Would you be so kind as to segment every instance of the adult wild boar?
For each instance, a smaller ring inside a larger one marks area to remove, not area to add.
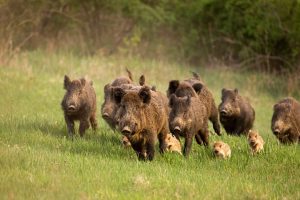
[[[275,104],[273,108],[274,112],[272,118],[272,122],[271,127],[273,134],[277,137],[280,142],[285,144],[290,143],[299,143],[300,139],[300,103],[296,100],[293,98],[289,97],[282,100]]]
[[[126,77],[120,78],[121,77],[118,78],[110,84],[105,85],[104,90],[104,101],[101,107],[101,109],[102,117],[113,130],[115,130],[117,123],[115,117],[118,106],[115,101],[113,92],[114,88],[120,87],[121,88],[125,90],[138,90],[142,87],[141,86],[145,85],[145,76],[143,75],[139,78],[139,82],[140,86],[136,85],[133,84],[132,80],[132,78],[130,83],[126,82]],[[154,86],[150,89],[154,91],[155,91],[155,87]],[[127,70],[130,75],[128,76],[131,78],[131,72]]]
[[[74,121],[79,119],[80,124],[79,131],[81,138],[84,134],[85,130],[89,128],[91,122],[92,130],[96,130],[97,125],[96,116],[96,96],[95,91],[92,85],[93,84],[91,81],[89,82],[84,78],[76,80],[71,81],[69,77],[65,74],[64,81],[64,88],[66,92],[63,99],[61,103],[62,108],[64,112],[65,121],[67,125],[69,136],[71,136],[75,133],[74,128]]]
[[[185,138],[184,150],[183,152],[186,157],[188,157],[191,149],[193,137],[195,137],[198,144],[204,143],[205,147],[209,145],[208,117],[207,113],[207,109],[201,100],[197,97],[186,96],[182,97],[178,97],[173,93],[170,98],[169,106],[171,107],[171,111],[169,117],[169,124],[171,132],[178,138],[181,136]]]
[[[169,87],[167,93],[168,97],[169,97],[173,94],[174,94],[178,97],[190,96],[193,97],[198,96],[198,97],[204,104],[206,108],[208,117],[211,122],[212,122],[214,130],[218,135],[221,135],[220,129],[218,109],[217,108],[212,94],[210,91],[204,84],[200,79],[199,75],[195,73],[193,73],[193,78],[180,82],[179,80],[173,80],[169,82]]]
[[[255,112],[253,108],[247,100],[240,95],[239,96],[238,89],[236,89],[232,90],[223,88],[222,91],[222,101],[220,105],[219,106],[220,117],[220,121],[227,133],[240,136],[242,134],[247,134],[250,129],[252,128],[255,118]]]
[[[119,106],[116,116],[118,120],[118,127],[122,134],[126,136],[129,140],[139,159],[140,160],[151,160],[154,158],[155,150],[154,146],[158,137],[159,143],[160,152],[163,153],[166,147],[165,143],[166,137],[169,131],[168,120],[168,108],[167,99],[164,95],[159,92],[152,91],[148,86],[144,86],[137,90],[125,90],[121,88],[114,88],[114,95],[115,101]]]
[[[118,87],[124,85],[129,85],[133,84],[132,78],[132,74],[127,68],[126,70],[128,74],[128,77],[124,77],[122,76],[117,78],[110,84],[105,85],[104,90],[104,101],[101,107],[101,111],[102,117],[113,130],[115,130],[116,122],[114,118],[116,110],[117,109],[114,100],[112,92],[112,88],[114,87]]]

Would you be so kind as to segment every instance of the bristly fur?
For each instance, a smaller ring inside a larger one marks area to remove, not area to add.
[[[255,118],[255,112],[253,108],[249,102],[239,94],[237,89],[232,90],[228,89],[222,89],[222,101],[219,106],[220,121],[227,133],[228,134],[236,135],[240,136],[242,134],[247,134],[249,130],[253,127],[253,125]]]
[[[167,98],[162,93],[153,91],[147,86],[143,86],[138,90],[125,90],[121,88],[116,88],[115,95],[115,101],[120,103],[119,104],[116,116],[118,123],[118,128],[129,140],[139,159],[140,160],[149,160],[151,161],[154,157],[155,150],[154,146],[158,136],[159,142],[160,152],[162,153],[165,151],[166,147],[165,141],[166,137],[169,132],[168,119],[168,112]]]
[[[182,97],[178,97],[173,93],[170,98],[169,105],[171,107],[171,111],[169,115],[169,123],[170,129],[173,135],[175,135],[178,139],[180,135],[185,138],[185,143],[183,151],[184,155],[188,157],[191,150],[192,142],[193,138],[195,137],[198,144],[203,144],[208,147],[209,143],[208,119],[207,110],[204,104],[200,100],[197,96],[192,97],[188,96]]]
[[[86,129],[89,129],[90,123],[94,131],[97,127],[96,114],[96,94],[91,82],[86,81],[84,78],[76,80],[71,81],[69,77],[65,75],[64,82],[64,87],[66,92],[62,101],[61,106],[64,112],[64,115],[68,130],[69,136],[73,136],[75,132],[74,127],[74,121],[78,120],[80,123],[79,130],[80,136],[83,136]],[[74,109],[71,113],[69,110],[70,105],[74,107]]]
[[[201,102],[202,101],[205,106],[207,110],[208,119],[212,122],[214,130],[218,135],[221,135],[218,110],[215,103],[212,93],[210,91],[200,79],[200,77],[197,73],[193,72],[193,78],[180,82],[179,80],[173,80],[169,82],[169,87],[167,91],[167,96],[169,97],[173,94],[174,94],[178,97],[190,96],[192,97],[197,95]]]
[[[279,101],[277,104],[275,104],[273,108],[274,112],[272,118],[271,128],[273,133],[281,143],[286,144],[291,143],[295,143],[300,142],[300,104],[296,99],[289,97]]]

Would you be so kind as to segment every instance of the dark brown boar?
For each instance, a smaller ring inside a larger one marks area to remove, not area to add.
[[[115,127],[116,123],[114,119],[115,111],[116,111],[116,107],[113,96],[112,92],[112,88],[114,87],[118,87],[125,84],[128,85],[129,83],[129,85],[133,84],[132,75],[132,74],[127,68],[126,70],[128,74],[128,77],[124,76],[119,77],[114,80],[111,84],[106,84],[104,87],[104,101],[101,107],[101,111],[102,117],[113,130],[115,130]]]
[[[275,104],[273,108],[274,112],[272,118],[271,128],[273,133],[278,139],[281,143],[285,144],[292,143],[299,143],[300,139],[300,103],[296,100],[293,98],[289,97],[282,100]]]
[[[130,79],[126,77],[120,77],[115,80],[110,84],[105,85],[104,90],[104,101],[101,107],[101,111],[102,117],[113,130],[115,130],[117,122],[116,123],[115,115],[118,108],[118,106],[115,101],[114,99],[113,92],[114,88],[120,87],[125,90],[136,90],[140,89],[142,85],[145,85],[145,78],[143,74],[139,79],[139,83],[141,86],[134,85],[132,81],[131,74],[131,73],[128,69],[127,71],[129,75]],[[153,87],[152,90],[155,90],[155,87]]]
[[[204,84],[200,79],[199,75],[195,73],[193,73],[194,77],[190,79],[179,82],[178,80],[174,80],[169,82],[169,87],[167,93],[167,94],[169,98],[171,94],[175,94],[178,97],[190,96],[193,97],[198,96],[201,101],[203,102],[207,109],[207,114],[210,121],[212,122],[214,130],[218,135],[221,135],[218,110],[215,103],[212,93],[210,91]]]
[[[204,143],[205,147],[209,145],[208,117],[207,113],[207,109],[201,100],[197,97],[186,96],[182,97],[178,97],[173,93],[170,98],[169,104],[171,108],[171,111],[169,117],[169,124],[172,135],[173,133],[178,139],[180,135],[185,138],[184,150],[183,152],[186,157],[188,157],[191,149],[193,137],[195,137],[198,144]]]
[[[129,90],[127,91],[121,88],[114,88],[114,94],[115,102],[119,103],[119,108],[117,112],[116,117],[118,120],[118,127],[121,133],[126,136],[129,140],[139,159],[140,160],[150,160],[150,161],[154,158],[155,150],[154,146],[158,137],[160,152],[163,153],[166,148],[165,140],[167,135],[169,131],[168,120],[168,105],[166,96],[165,96],[159,92],[153,91],[147,86],[143,86],[138,90]]]
[[[238,90],[236,89],[232,90],[223,88],[222,91],[222,101],[220,105],[219,106],[220,117],[220,121],[224,128],[228,134],[236,135],[240,136],[242,134],[247,134],[249,130],[253,127],[253,125],[255,118],[255,112],[253,108],[247,100],[240,95],[238,94]]]
[[[89,128],[91,122],[92,130],[96,130],[97,125],[96,116],[96,94],[91,82],[86,81],[83,77],[82,79],[76,80],[71,81],[69,77],[65,74],[64,81],[64,88],[66,92],[63,99],[61,103],[62,108],[64,112],[64,115],[68,130],[68,134],[72,137],[75,133],[74,126],[74,121],[79,119],[80,124],[79,131],[81,138],[84,134],[85,130]]]

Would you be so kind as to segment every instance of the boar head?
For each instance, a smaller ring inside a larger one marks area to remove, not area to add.
[[[232,90],[223,88],[222,91],[222,97],[221,99],[222,101],[219,107],[219,110],[221,117],[228,117],[238,115],[240,114],[240,109],[238,101],[238,89],[236,89]]]

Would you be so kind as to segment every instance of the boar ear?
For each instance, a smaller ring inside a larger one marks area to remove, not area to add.
[[[81,77],[80,82],[83,88],[85,86],[86,82],[86,81],[83,77],[82,79]]]
[[[179,85],[179,81],[177,80],[173,80],[169,82],[168,95],[170,95],[174,93],[175,93],[175,92]]]
[[[143,103],[147,103],[146,104],[150,103],[151,97],[151,92],[149,87],[145,86],[143,86],[140,90],[138,94],[141,99],[142,99]]]
[[[112,90],[114,99],[117,104],[118,104],[120,103],[122,99],[125,94],[125,91],[121,88],[117,87]]]
[[[224,87],[221,92],[222,96],[223,96],[226,91],[226,89]]]
[[[127,67],[126,70],[126,71],[130,80],[133,81],[132,76],[132,74],[130,70],[129,71]]]
[[[236,88],[235,87],[234,92],[237,96],[238,92],[238,89]]]
[[[70,78],[66,75],[64,77],[64,89],[67,89],[69,86],[71,82]]]
[[[104,87],[104,92],[107,92],[109,89],[111,85],[110,84],[106,84]]]
[[[199,94],[201,91],[203,87],[204,86],[200,83],[196,83],[191,87],[193,87],[197,94]]]
[[[139,77],[139,82],[140,86],[144,86],[145,84],[145,76],[143,75],[141,75],[140,79]]]
[[[279,104],[275,104],[273,107],[274,112],[277,108]]]
[[[156,86],[152,86],[151,89],[152,91],[156,91]]]
[[[173,94],[170,96],[169,105],[171,107],[174,105],[177,98],[175,94]]]

